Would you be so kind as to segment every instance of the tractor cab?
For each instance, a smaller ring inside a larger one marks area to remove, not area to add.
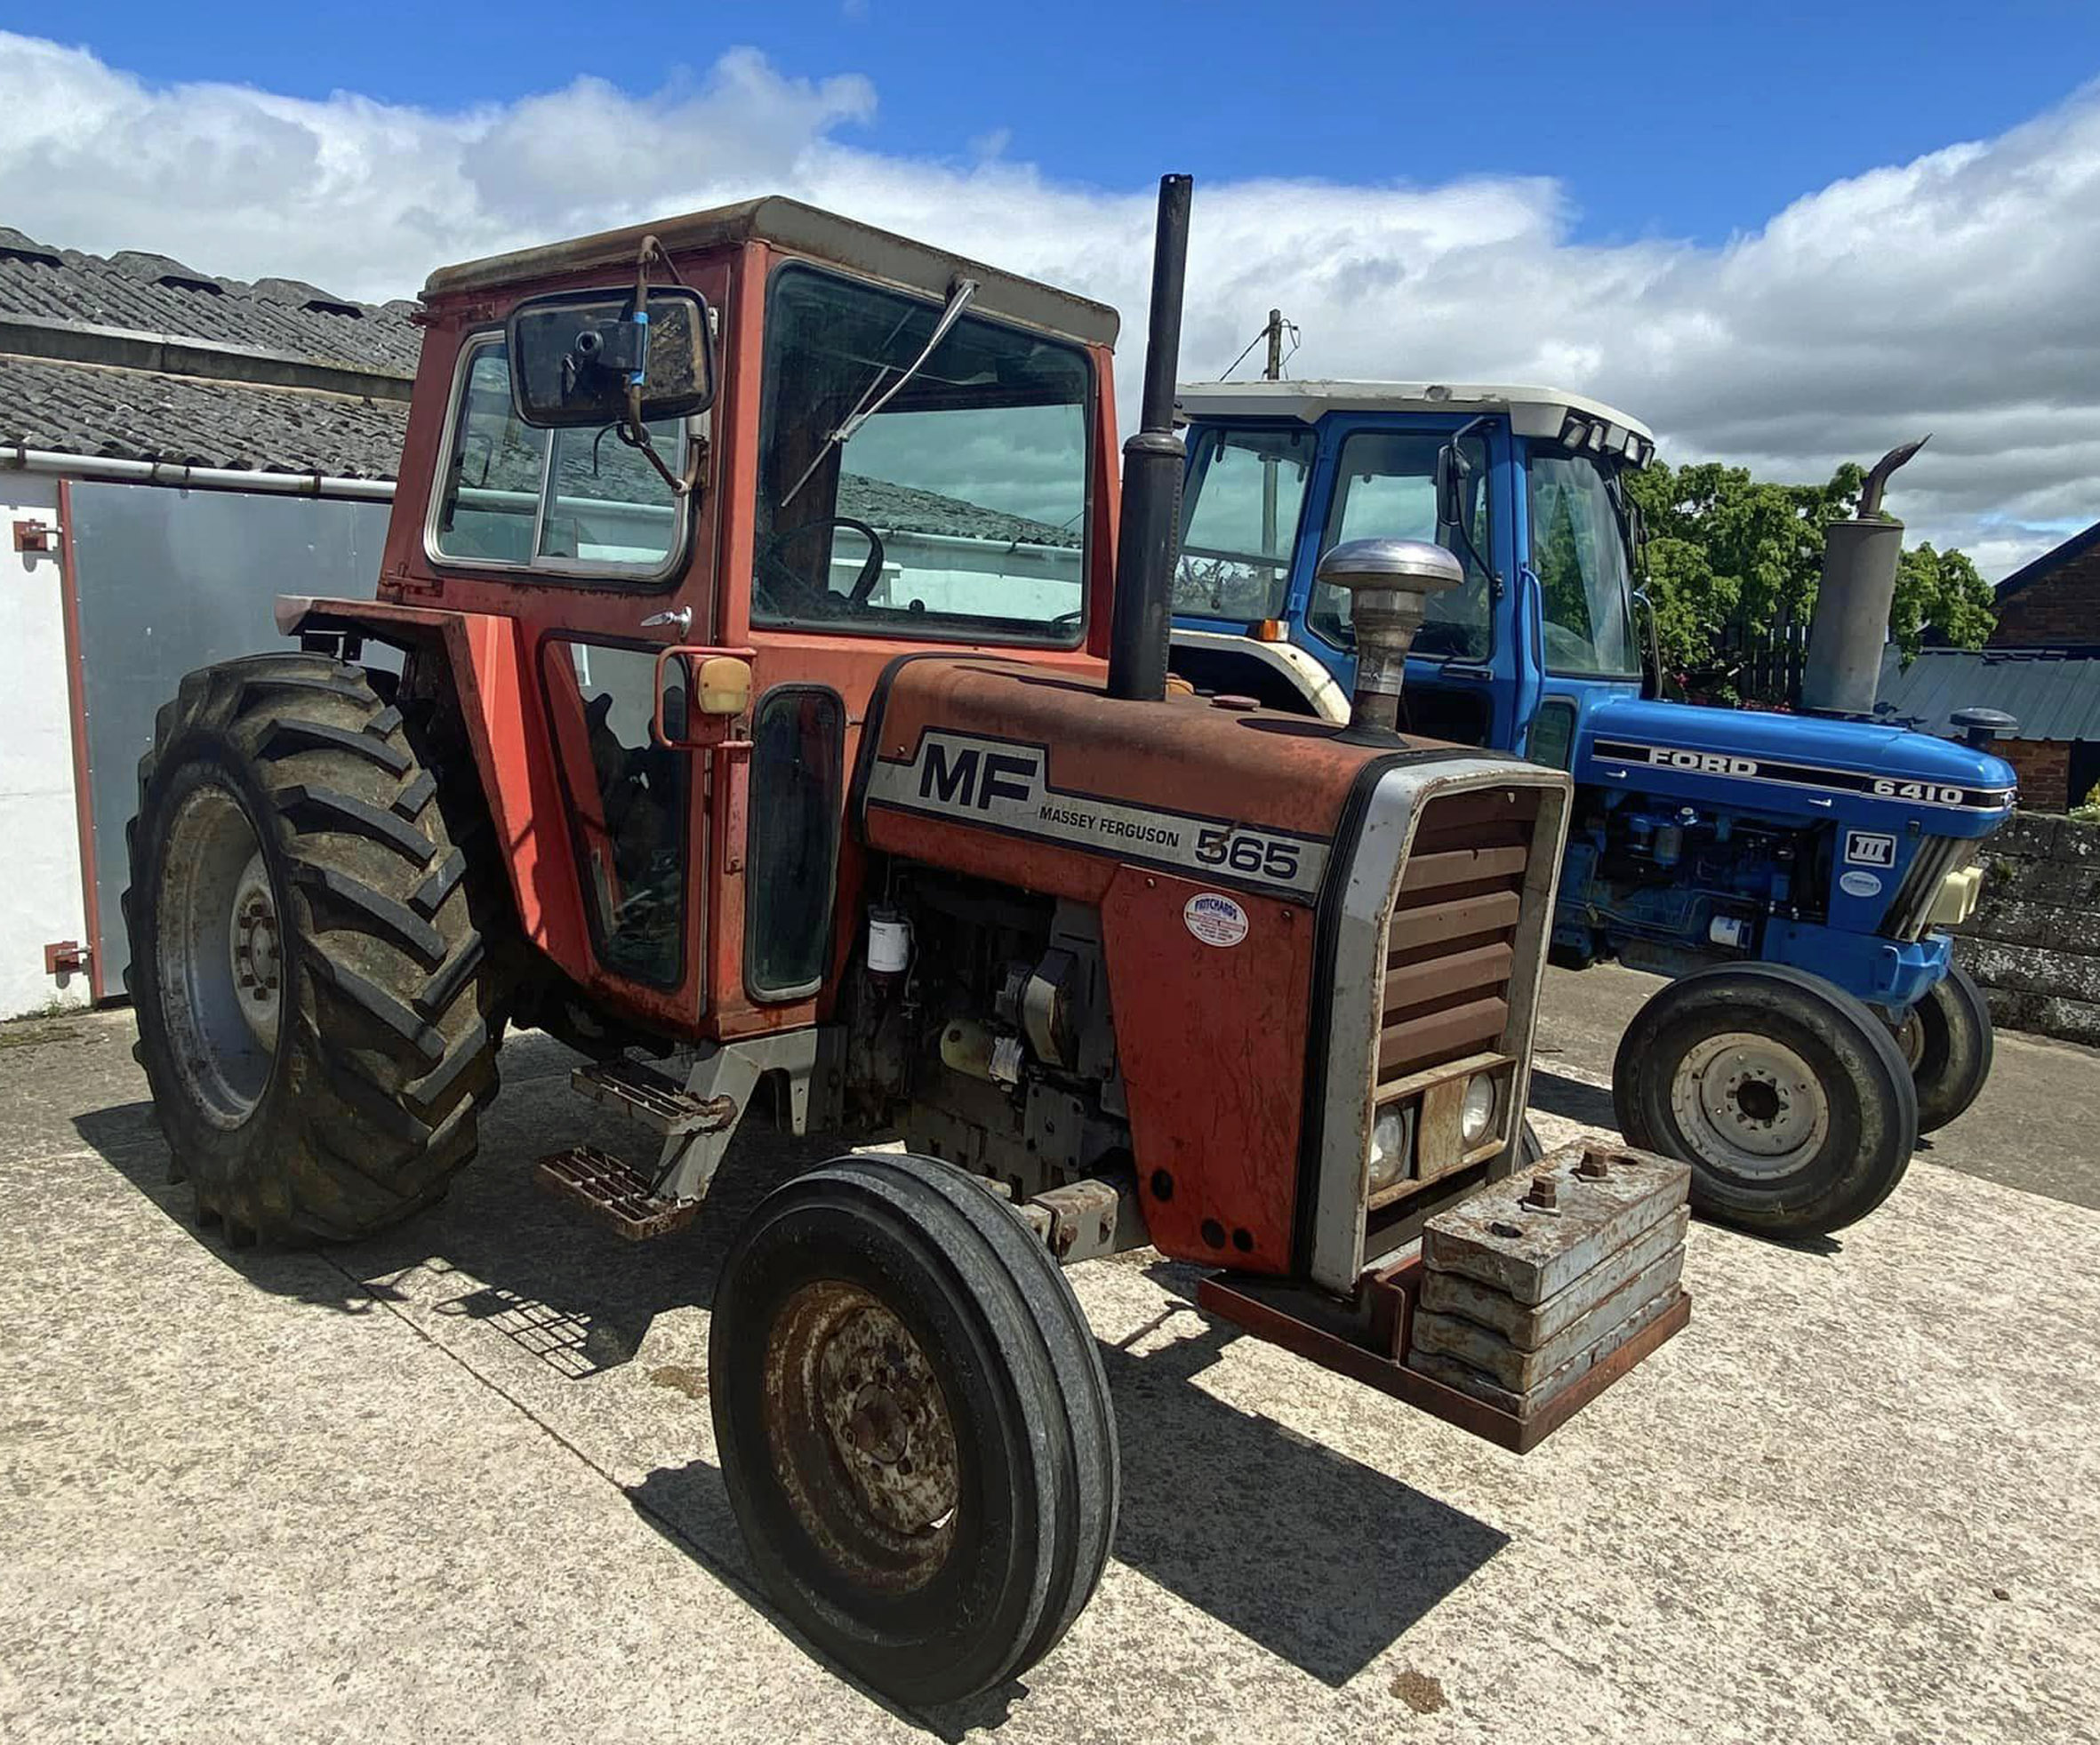
[[[1654,437],[1638,420],[1590,398],[1551,388],[1287,381],[1182,385],[1177,400],[1190,455],[1182,551],[1175,579],[1175,668],[1202,689],[1249,690],[1266,702],[1319,690],[1318,669],[1335,676],[1334,709],[1353,684],[1354,634],[1346,592],[1318,579],[1317,557],[1337,544],[1371,535],[1422,539],[1445,547],[1464,567],[1462,585],[1435,598],[1410,652],[1406,708],[1409,724],[1438,738],[1519,751],[1566,769],[1578,722],[1599,701],[1642,692],[1644,672],[1633,597],[1631,511],[1620,478],[1653,455]]]

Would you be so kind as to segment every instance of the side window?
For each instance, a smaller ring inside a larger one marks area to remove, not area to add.
[[[432,549],[450,560],[583,572],[620,572],[652,577],[664,572],[683,545],[683,507],[655,469],[611,427],[548,431],[527,427],[515,416],[504,340],[494,335],[471,343],[464,355],[456,412],[431,528]],[[648,426],[658,450],[675,474],[684,464],[685,431],[674,420]]]
[[[781,686],[769,691],[759,704],[753,725],[746,880],[746,981],[755,999],[779,1000],[806,997],[821,985],[831,941],[830,925],[843,811],[843,710],[835,692],[813,687]]]
[[[1174,587],[1174,609],[1180,612],[1253,620],[1282,614],[1301,512],[1318,442],[1310,429],[1206,430],[1198,436],[1183,507],[1182,534]]]
[[[650,729],[654,701],[655,658],[649,651],[557,640],[545,645],[544,678],[581,875],[598,957],[613,973],[655,986],[676,986],[681,978],[686,878],[685,830],[689,755],[655,745]]]

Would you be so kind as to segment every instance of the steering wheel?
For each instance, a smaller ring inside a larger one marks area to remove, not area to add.
[[[867,523],[853,517],[838,516],[795,525],[774,535],[755,556],[754,571],[763,569],[788,582],[794,593],[809,601],[811,610],[824,615],[840,615],[863,606],[881,577],[885,550],[879,533]],[[828,532],[842,527],[856,532],[868,541],[869,553],[844,599],[828,586],[814,587],[780,559],[779,553],[789,542],[820,531]]]

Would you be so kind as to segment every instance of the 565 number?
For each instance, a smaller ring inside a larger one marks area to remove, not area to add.
[[[1267,837],[1250,831],[1208,828],[1198,831],[1196,843],[1196,858],[1206,866],[1221,867],[1242,875],[1285,884],[1294,880],[1298,873],[1300,849],[1294,843]]]

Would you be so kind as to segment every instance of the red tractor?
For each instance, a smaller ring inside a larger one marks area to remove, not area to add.
[[[1682,1169],[1615,1150],[1536,1157],[1523,1122],[1534,1015],[1570,787],[1559,772],[1395,734],[1391,688],[1426,593],[1456,580],[1440,551],[1391,543],[1332,553],[1327,572],[1356,589],[1365,677],[1347,727],[1166,693],[1168,595],[1182,464],[1171,418],[1190,184],[1164,182],[1142,430],[1126,446],[1119,516],[1109,308],[788,201],[762,201],[440,270],[425,289],[424,345],[377,600],[282,599],[287,650],[186,677],[142,764],[127,913],[141,1053],[177,1170],[232,1244],[356,1238],[430,1205],[471,1157],[506,1026],[541,1027],[586,1055],[573,1083],[653,1135],[645,1162],[573,1148],[539,1165],[541,1183],[635,1239],[690,1223],[742,1115],[765,1095],[794,1126],[909,1147],[845,1156],[773,1191],[735,1239],[711,1309],[713,1425],[732,1506],[780,1607],[813,1641],[886,1693],[923,1702],[983,1690],[1047,1653],[1095,1586],[1117,1517],[1118,1447],[1102,1365],[1060,1265],[1140,1245],[1214,1269],[1201,1299],[1213,1312],[1517,1449],[1528,1445],[1681,1325]]]

